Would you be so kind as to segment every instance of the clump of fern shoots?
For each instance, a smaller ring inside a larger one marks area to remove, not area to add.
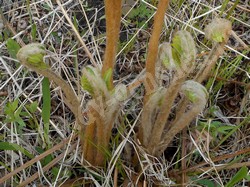
[[[224,51],[223,47],[227,43],[232,27],[229,21],[222,19],[216,19],[205,28],[206,38],[213,41],[213,47],[209,55],[202,65],[200,70],[195,78],[195,81],[191,80],[187,81],[186,80],[195,67],[195,61],[196,51],[194,42],[191,35],[186,31],[178,31],[173,39],[172,44],[164,43],[159,46],[158,55],[158,59],[155,65],[156,70],[154,76],[151,76],[151,82],[155,83],[155,89],[147,92],[146,101],[144,104],[141,121],[141,126],[139,135],[139,139],[142,144],[149,153],[155,156],[160,156],[169,145],[177,133],[189,125],[194,118],[204,109],[208,95],[206,88],[199,83],[205,80],[219,57]],[[171,73],[173,77],[167,88],[163,87],[161,81],[161,69],[165,69]],[[170,120],[169,117],[174,103],[178,94],[183,95],[184,92],[184,95],[177,107],[176,110],[175,118]]]
[[[111,72],[108,72],[103,78],[99,69],[90,66],[85,68],[84,68],[81,82],[83,89],[89,92],[92,98],[88,103],[88,124],[86,127],[84,134],[81,135],[85,137],[84,138],[83,151],[85,159],[96,166],[100,166],[104,164],[105,154],[109,149],[108,148],[109,143],[113,126],[115,122],[121,108],[123,100],[126,100],[128,95],[126,86],[122,84],[117,85],[111,90],[108,89],[108,85]]]
[[[159,69],[164,68],[170,70],[174,74],[172,80],[167,88],[161,86],[161,80],[159,76],[155,76],[159,78],[155,80],[158,87],[154,93],[150,95],[148,100],[145,104],[142,115],[142,125],[140,130],[142,131],[142,137],[141,141],[143,145],[148,151],[152,155],[158,154],[158,147],[162,142],[166,144],[170,142],[164,142],[165,133],[164,130],[169,129],[169,133],[176,135],[177,134],[176,130],[171,129],[174,125],[167,124],[168,119],[171,112],[172,107],[178,94],[183,86],[190,72],[194,69],[195,65],[196,50],[194,42],[189,32],[185,31],[178,31],[174,37],[172,44],[166,43],[160,45],[159,49],[158,60],[156,68]],[[185,127],[179,127],[175,126],[175,128],[181,130]],[[202,106],[204,107],[204,101]],[[193,108],[196,108],[195,104]]]
[[[121,102],[127,98],[127,91],[126,86],[121,84],[114,87],[113,80],[113,71],[114,67],[117,48],[119,37],[121,17],[121,0],[105,0],[106,29],[106,46],[104,58],[103,66],[101,70],[90,66],[83,69],[83,76],[81,81],[83,89],[89,92],[93,99],[88,103],[88,120],[86,128],[82,135],[84,140],[82,147],[83,147],[83,152],[84,158],[94,166],[104,166],[106,154],[109,150],[109,143],[111,136],[111,131],[115,122],[116,118],[119,113],[121,107],[120,106]]]
[[[154,18],[154,29],[149,43],[144,84],[146,92],[144,99],[144,103],[138,137],[145,150],[150,154],[156,156],[160,156],[169,145],[177,133],[189,125],[192,121],[205,107],[208,95],[207,91],[200,83],[205,80],[208,76],[209,71],[213,68],[217,60],[224,50],[223,47],[227,43],[231,30],[231,23],[222,19],[216,19],[205,28],[206,38],[213,41],[213,48],[204,63],[194,80],[187,80],[196,65],[195,62],[196,52],[195,43],[190,33],[186,31],[178,31],[174,36],[172,43],[164,43],[159,46],[159,40],[165,13],[169,1],[165,0],[159,0],[158,9]],[[111,136],[111,131],[121,110],[122,104],[129,96],[128,91],[130,88],[122,84],[113,85],[113,73],[121,20],[121,0],[105,0],[106,23],[107,31],[106,48],[103,65],[101,69],[91,66],[85,67],[82,72],[81,84],[83,89],[89,93],[92,97],[87,106],[87,113],[88,121],[84,123],[80,102],[73,89],[60,77],[50,69],[50,68],[43,60],[45,53],[45,48],[40,44],[29,44],[20,49],[17,55],[18,59],[23,65],[36,72],[48,78],[62,88],[66,103],[75,116],[79,127],[79,134],[81,139],[83,156],[85,160],[94,166],[104,166],[106,154],[110,149],[109,144]],[[173,76],[168,86],[163,86],[161,74],[162,69],[171,72]],[[178,103],[174,118],[170,120],[171,111],[178,95],[184,98]]]
[[[106,48],[102,70],[90,66],[85,68],[84,67],[82,80],[81,81],[83,89],[89,92],[92,97],[88,104],[88,120],[87,124],[84,122],[80,102],[73,89],[62,78],[52,71],[51,71],[49,66],[43,62],[43,57],[45,54],[45,48],[40,44],[29,44],[20,49],[17,56],[19,60],[23,65],[36,72],[46,77],[47,77],[62,89],[65,97],[65,101],[67,105],[74,114],[79,127],[79,133],[81,140],[83,149],[83,154],[85,159],[94,166],[103,166],[105,163],[105,153],[108,149],[108,145],[111,135],[111,130],[112,128],[120,108],[120,102],[126,99],[127,88],[123,85],[118,85],[114,87],[113,82],[113,69],[119,36],[121,15],[121,0],[105,0],[106,27],[107,31]]]

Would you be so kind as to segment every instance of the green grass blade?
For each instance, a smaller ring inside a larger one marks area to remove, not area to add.
[[[8,142],[0,142],[0,150],[6,150],[19,151],[28,157],[32,159],[33,157],[34,159],[34,155],[33,155],[28,151],[22,147],[16,144]]]
[[[17,58],[16,55],[20,48],[20,45],[14,40],[10,38],[11,39],[8,39],[6,44],[7,48],[8,51],[11,57],[16,59]]]
[[[226,187],[231,187],[235,186],[235,184],[239,182],[244,178],[246,177],[248,172],[248,168],[245,166],[243,166],[235,175],[225,186]]]
[[[225,11],[226,8],[230,0],[225,0],[225,2],[224,0],[220,10],[221,11],[220,16],[222,16],[224,11]]]
[[[31,29],[31,33],[32,41],[35,42],[36,40],[37,27],[35,23],[33,25],[32,23]]]
[[[230,9],[226,17],[228,20],[237,6],[239,2],[239,0],[236,0],[234,3],[234,4]]]
[[[49,122],[50,118],[51,102],[50,88],[50,84],[49,79],[45,77],[42,82],[42,88],[43,100],[42,113],[42,117],[44,125],[44,135],[45,141],[49,149],[50,146],[49,135]]]
[[[198,180],[197,183],[204,186],[209,187],[219,187],[217,184],[212,181],[208,179],[200,179],[202,180]]]
[[[225,141],[234,133],[239,129],[241,128],[241,126],[245,125],[247,121],[248,122],[250,118],[250,116],[248,117],[246,117],[239,125],[235,126],[232,130],[228,132],[226,136],[219,142],[216,148],[217,148]]]

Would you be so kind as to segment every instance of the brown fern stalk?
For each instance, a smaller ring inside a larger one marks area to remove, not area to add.
[[[174,74],[174,78],[171,82],[164,96],[163,95],[162,103],[155,121],[153,123],[153,127],[150,133],[150,138],[149,145],[145,144],[146,147],[147,145],[149,153],[153,153],[156,145],[158,145],[161,141],[161,137],[163,132],[166,127],[166,123],[171,111],[172,106],[179,91],[183,83],[186,79],[190,72],[194,67],[194,63],[196,52],[194,41],[192,37],[189,32],[185,31],[178,31],[175,35],[173,39],[173,43],[172,44],[173,48],[170,47],[170,44],[165,45],[161,45],[159,49],[159,61],[163,61],[164,58],[169,59],[169,68],[175,69],[176,73]],[[149,136],[145,132],[143,137]],[[178,55],[180,60],[176,57],[176,53]]]
[[[227,42],[222,42],[220,43],[216,43],[213,47],[208,56],[205,60],[203,64],[205,65],[205,68],[200,70],[196,76],[195,79],[196,81],[201,83],[202,82],[208,78],[210,73],[212,69],[215,65],[220,56],[222,55],[224,51],[224,47],[226,43]]]
[[[109,149],[108,148],[109,138],[107,141],[105,136],[107,132],[104,131],[106,125],[101,116],[97,111],[95,111],[96,123],[96,143],[97,147],[95,148],[96,150],[96,155],[93,156],[96,157],[95,161],[95,165],[98,166],[102,166],[104,165],[105,157],[105,150]],[[109,137],[110,139],[110,136]]]
[[[146,95],[144,98],[144,102],[145,104],[148,99],[148,97],[153,90],[155,90],[155,71],[156,64],[158,51],[159,41],[159,40],[163,25],[165,12],[168,7],[169,3],[169,0],[160,0],[158,4],[158,7],[156,13],[154,17],[154,24],[152,34],[152,36],[150,37],[148,49],[148,53],[146,61],[146,73],[145,82],[146,86],[145,87],[146,91]]]
[[[102,70],[102,75],[103,75],[111,68],[113,73],[113,69],[115,61],[117,48],[119,37],[121,17],[121,0],[105,0],[105,6],[106,26],[106,46],[104,60]],[[111,76],[110,83],[111,87],[110,89],[114,88],[113,87],[113,76]]]
[[[213,47],[208,56],[203,62],[203,66],[197,74],[195,78],[196,82],[202,82],[207,79],[212,69],[215,65],[220,56],[221,55],[222,55],[224,51],[224,47],[228,41],[230,34],[231,36],[232,30],[232,25],[230,21],[225,19],[219,18],[215,18],[211,23],[206,26],[205,31],[205,37],[213,42]]]
[[[94,120],[94,110],[90,109],[89,113],[90,113],[93,115],[89,117],[89,121],[86,127],[84,134],[81,134],[83,140],[82,145],[84,159],[85,159],[92,164],[94,164],[95,160],[95,156],[94,158],[95,152],[95,146],[94,148],[95,140],[95,130],[97,127],[97,126]]]
[[[83,150],[86,160],[90,162],[92,165],[99,166],[103,166],[105,158],[104,151],[108,146],[108,142],[110,137],[108,132],[106,132],[105,126],[112,126],[109,124],[105,124],[102,116],[94,109],[90,109],[88,116],[91,116],[91,120],[88,124],[86,128],[85,139]],[[116,54],[119,37],[121,17],[121,0],[105,0],[105,5],[106,27],[106,46],[104,60],[102,70],[102,76],[104,76],[106,72],[110,69],[112,70],[112,74],[107,85],[111,85],[107,89],[113,89],[113,69],[115,61]],[[105,98],[101,98],[103,99],[99,102],[98,99],[95,99],[94,102],[101,107],[101,106],[105,105]]]
[[[102,117],[101,116],[96,109],[94,109],[90,104],[89,106],[89,110],[88,114],[89,120],[87,125],[86,128],[84,136],[83,149],[84,158],[90,163],[94,166],[103,166],[104,164],[104,154],[102,150],[103,150],[105,143],[105,136],[104,132],[105,124]],[[97,102],[97,100],[93,100],[93,102]],[[97,105],[99,104],[101,103],[97,103]]]
[[[203,110],[206,104],[208,94],[204,86],[194,81],[188,81],[185,82],[182,86],[182,92],[186,94],[187,99],[190,95],[189,94],[193,95],[194,97],[195,98],[191,99],[192,104],[190,109],[186,112],[182,113],[176,112],[180,115],[177,115],[175,119],[170,125],[170,126],[169,130],[164,133],[161,139],[161,143],[157,145],[160,145],[153,150],[153,154],[157,156],[160,156],[165,149],[166,149],[177,133],[178,133],[190,124],[193,119]]]
[[[172,83],[168,89],[166,94],[164,97],[164,105],[162,105],[159,113],[153,127],[152,134],[153,135],[149,144],[149,150],[152,154],[156,145],[161,141],[161,137],[166,123],[171,111],[172,106],[176,97],[181,86],[185,80],[186,77],[184,76],[180,79],[176,80]]]
[[[158,7],[156,13],[154,17],[154,23],[152,34],[152,36],[150,37],[148,49],[148,53],[146,61],[146,67],[145,80],[144,84],[146,92],[144,98],[144,107],[149,99],[150,94],[154,92],[154,91],[157,87],[156,82],[155,67],[156,69],[157,56],[158,52],[159,40],[163,25],[165,12],[168,7],[169,3],[169,0],[160,0],[158,4]],[[147,142],[143,142],[144,137],[145,133],[144,134],[145,127],[141,127],[142,129],[138,132],[138,137],[142,144],[144,144]]]

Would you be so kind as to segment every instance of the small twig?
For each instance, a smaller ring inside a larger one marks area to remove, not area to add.
[[[244,47],[244,49],[249,49],[249,46],[245,44],[245,42],[241,40],[241,39],[233,30],[229,33]]]
[[[241,9],[245,11],[250,12],[250,9],[248,9],[242,6],[237,4],[236,6]],[[229,2],[229,4],[234,5],[234,3],[233,2]]]
[[[242,113],[245,106],[247,102],[250,95],[250,84],[248,84],[246,90],[247,88],[247,90],[241,102],[240,109],[238,115],[239,116],[241,116],[241,112]],[[236,124],[240,124],[240,119],[239,117],[236,121]]]
[[[116,166],[114,173],[114,187],[118,187],[118,169]]]
[[[216,76],[215,79],[218,81],[224,81],[228,83],[236,84],[237,85],[244,86],[248,87],[249,84],[242,82],[233,80],[229,80],[221,77]],[[210,77],[214,77],[214,75],[209,75]]]
[[[197,169],[197,172],[195,171],[197,173],[202,173],[200,172],[204,173],[208,171],[212,171],[215,170],[219,171],[223,170],[227,169],[225,170],[240,168],[244,166],[249,167],[250,165],[250,160],[249,162],[237,163],[224,165],[222,166],[214,166],[201,168]]]
[[[8,92],[6,91],[1,91],[0,93],[0,97],[7,96],[8,96]]]

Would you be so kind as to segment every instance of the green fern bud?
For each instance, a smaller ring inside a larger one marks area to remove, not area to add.
[[[88,91],[94,98],[97,97],[101,96],[108,97],[110,95],[106,84],[104,79],[102,78],[100,70],[96,68],[91,66],[88,66],[83,69],[83,75],[81,79],[81,83],[84,90]]]
[[[208,97],[208,93],[205,87],[199,83],[191,80],[188,80],[182,85],[181,90],[192,103],[194,103],[199,107],[203,109],[204,108]]]
[[[172,46],[172,54],[173,58],[177,65],[178,65],[183,68],[185,67],[185,69],[188,68],[192,67],[192,66],[194,63],[196,56],[196,50],[195,43],[190,33],[186,31],[182,30],[184,31],[178,31],[175,35],[173,39]]]
[[[227,42],[229,36],[232,29],[232,25],[230,21],[225,19],[219,18],[215,18],[211,23],[206,26],[205,31],[205,36],[206,38],[215,42]]]
[[[170,70],[174,70],[176,69],[176,65],[174,59],[173,61],[172,52],[171,44],[167,42],[163,42],[165,43],[160,44],[158,51],[158,60],[165,68]]]
[[[113,69],[112,71],[112,68],[110,68],[104,73],[103,78],[104,80],[109,91],[110,90],[111,90],[112,85],[110,83],[111,78],[113,74],[112,73]]]
[[[113,95],[116,100],[120,102],[126,100],[128,98],[128,94],[127,87],[123,84],[117,84],[119,85],[115,86],[114,91],[114,95]]]
[[[29,66],[38,67],[36,68],[45,69],[49,67],[44,63],[43,58],[46,53],[45,49],[43,45],[38,43],[34,43],[26,45],[19,50],[17,54],[17,59],[23,64]]]
[[[89,94],[93,95],[94,93],[93,87],[92,86],[87,77],[83,75],[81,78],[81,83],[82,87],[85,91],[89,92]]]

